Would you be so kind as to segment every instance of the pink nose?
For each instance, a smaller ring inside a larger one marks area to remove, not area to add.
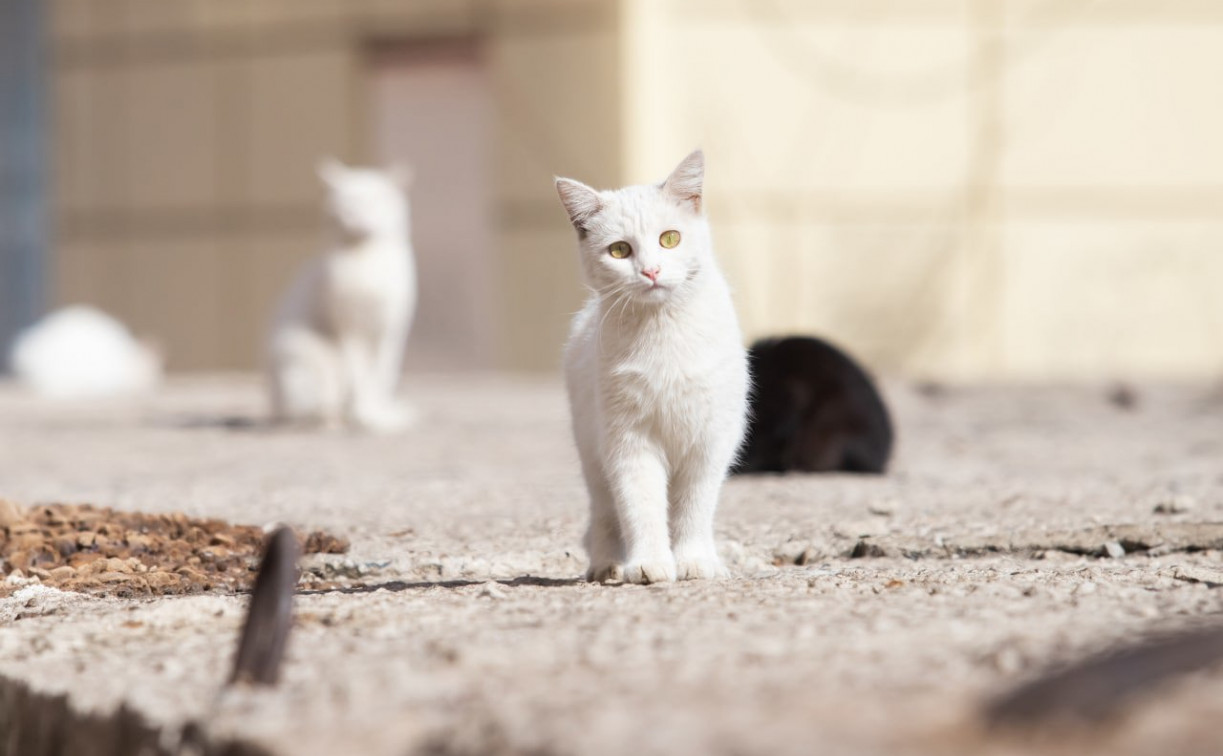
[[[644,269],[640,272],[654,283],[656,283],[661,271],[660,266],[648,269]]]

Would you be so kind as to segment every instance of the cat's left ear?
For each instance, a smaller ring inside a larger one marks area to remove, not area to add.
[[[334,186],[340,181],[347,172],[347,168],[342,162],[331,156],[326,156],[318,161],[316,165],[316,173],[321,181],[328,186]]]
[[[689,205],[694,212],[700,213],[702,209],[702,200],[704,165],[703,150],[697,149],[686,157],[673,171],[661,186],[663,192],[685,204]]]
[[[411,187],[414,177],[414,173],[409,166],[399,163],[393,163],[387,167],[386,172],[390,179],[401,189],[406,191]]]

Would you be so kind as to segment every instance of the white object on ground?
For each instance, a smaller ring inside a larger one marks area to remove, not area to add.
[[[9,367],[19,380],[37,394],[58,399],[94,398],[137,393],[151,389],[159,382],[162,372],[161,359],[154,349],[136,339],[124,325],[109,315],[89,306],[70,306],[51,313],[19,334],[12,344],[9,355]]]

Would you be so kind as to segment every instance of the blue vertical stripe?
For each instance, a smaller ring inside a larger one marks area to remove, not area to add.
[[[40,0],[0,0],[0,344],[5,350],[15,332],[36,319],[44,308],[49,254],[47,203],[47,135],[44,3]]]

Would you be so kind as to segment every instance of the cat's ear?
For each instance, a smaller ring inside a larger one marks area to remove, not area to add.
[[[585,184],[567,178],[555,177],[555,183],[560,199],[568,214],[571,222],[578,231],[584,234],[587,230],[587,223],[601,209],[602,205],[598,192]]]
[[[328,186],[334,186],[343,176],[347,170],[345,165],[332,156],[328,156],[321,159],[316,166],[316,172],[321,181]]]
[[[702,150],[698,149],[686,156],[662,184],[663,192],[691,207],[694,212],[700,213],[702,208],[702,199],[704,168],[704,156]]]
[[[406,191],[411,187],[414,177],[414,173],[410,167],[401,163],[393,163],[386,168],[386,172],[389,178],[401,189]]]

